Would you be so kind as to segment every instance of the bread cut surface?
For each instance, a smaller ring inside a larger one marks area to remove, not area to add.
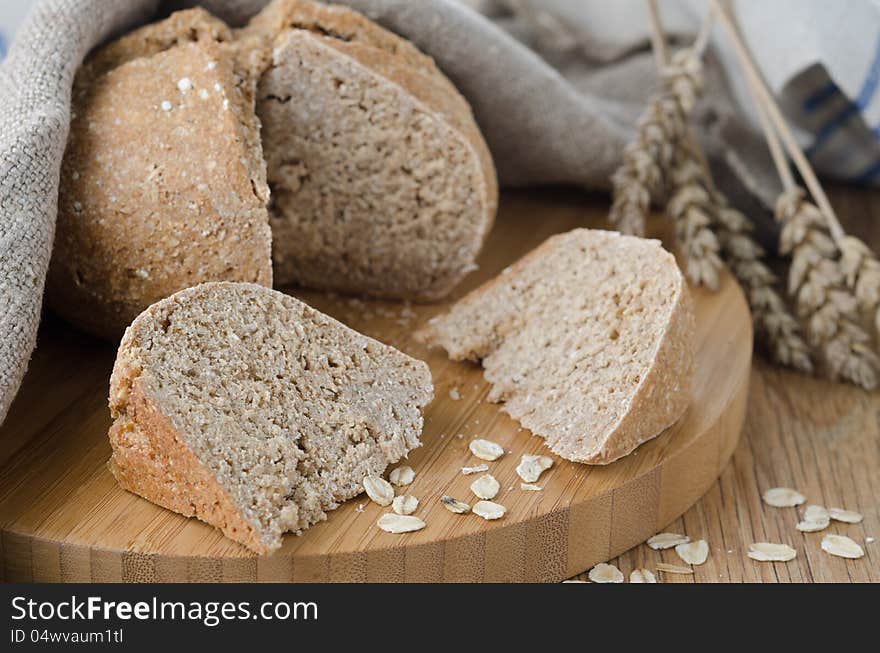
[[[62,166],[56,236],[47,287],[48,302],[58,313],[87,330],[109,338],[118,338],[127,325],[150,304],[180,289],[211,280],[240,280],[272,285],[271,238],[267,212],[268,192],[254,104],[255,79],[237,56],[228,27],[201,10],[191,10],[133,32],[94,54],[81,69],[75,82],[71,130]]]
[[[489,400],[504,402],[504,410],[537,435],[543,436],[553,452],[572,461],[605,464],[624,456],[677,421],[688,407],[694,363],[694,317],[685,281],[673,258],[658,242],[626,236],[613,232],[580,229],[553,237],[497,277],[456,303],[449,313],[432,320],[422,337],[445,348],[452,359],[482,361],[486,378],[492,385]]]
[[[276,284],[295,283],[311,287],[384,297],[429,300],[445,296],[473,267],[493,221],[497,203],[497,183],[490,155],[466,102],[431,61],[410,44],[346,8],[299,0],[282,0],[267,7],[238,37],[243,49],[264,50],[267,68],[259,83],[257,104],[272,195],[270,211]]]
[[[204,284],[177,293],[151,306],[128,327],[119,349],[110,388],[112,472],[123,487],[171,510],[201,519],[259,554],[279,548],[284,532],[297,532],[322,519],[338,504],[360,493],[364,476],[379,474],[418,445],[423,422],[420,409],[433,397],[428,366],[356,332],[287,295],[254,284],[221,282]]]

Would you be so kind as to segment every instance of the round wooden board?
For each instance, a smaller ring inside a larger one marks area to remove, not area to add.
[[[427,351],[411,338],[417,326],[446,305],[407,306],[384,302],[361,302],[299,291],[299,296],[350,325],[429,362],[435,381],[435,401],[427,408],[423,444],[407,461],[416,470],[416,481],[405,491],[421,499],[417,513],[429,526],[420,532],[398,536],[380,531],[374,523],[386,511],[362,496],[346,503],[300,537],[289,536],[276,554],[259,558],[201,522],[174,514],[120,489],[105,466],[109,455],[106,395],[114,348],[73,332],[52,318],[42,327],[39,346],[21,392],[0,432],[0,540],[4,581],[560,581],[635,546],[679,516],[712,485],[736,446],[744,419],[752,345],[750,318],[740,288],[726,274],[718,294],[695,290],[697,367],[691,407],[679,423],[622,460],[606,467],[583,466],[554,458],[554,466],[540,478],[541,492],[522,491],[514,470],[522,453],[547,453],[542,442],[485,400],[488,388],[477,365],[450,363],[440,351]],[[583,225],[600,227],[606,204],[585,208],[583,195],[533,194],[508,196],[479,268],[456,293],[457,297],[494,274],[552,234]],[[469,454],[468,442],[478,436],[500,442],[508,453],[489,467],[503,487],[496,500],[509,508],[505,518],[490,523],[474,515],[453,515],[438,503],[444,493],[473,503],[469,486],[475,477],[460,474],[460,467],[481,463]],[[449,396],[454,388],[462,395],[457,401]]]

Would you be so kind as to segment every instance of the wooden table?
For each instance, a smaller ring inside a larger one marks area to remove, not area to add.
[[[660,576],[662,582],[727,582],[880,581],[880,542],[865,543],[866,537],[880,537],[880,395],[783,371],[755,359],[745,431],[732,461],[704,498],[666,529],[709,541],[710,559],[691,576]],[[61,392],[43,398],[38,405],[15,404],[10,415],[23,429],[3,427],[0,442],[0,466],[13,459],[25,446],[22,431],[51,434],[58,423],[80,416],[85,419],[99,411],[105,395],[95,389],[106,387],[106,345],[94,344],[96,361],[76,378],[89,378],[90,387],[79,387],[63,353],[54,365],[36,364],[28,380],[37,383],[32,374],[58,374]],[[863,544],[867,554],[862,560],[848,561],[832,557],[819,549],[822,533],[802,534],[796,530],[797,510],[765,507],[760,498],[762,490],[779,485],[795,487],[811,502],[857,510],[865,515],[863,523],[855,525],[833,524],[826,532],[841,532]],[[502,209],[533,213],[536,221],[553,209],[583,211],[584,226],[601,226],[608,204],[607,198],[568,191],[551,191],[505,193]],[[880,227],[875,226],[870,234],[867,216],[880,200],[871,194],[845,191],[833,198],[845,218],[862,223],[852,232],[880,245]],[[654,569],[657,562],[681,563],[673,551],[657,552],[642,544],[612,561],[626,574],[638,567]],[[798,559],[788,563],[756,563],[746,557],[747,546],[754,541],[788,542],[798,550]],[[84,337],[72,334],[60,320],[48,318],[41,331],[41,342],[62,353],[64,341],[82,348]]]

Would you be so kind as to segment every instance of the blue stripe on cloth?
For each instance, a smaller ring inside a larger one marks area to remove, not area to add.
[[[816,90],[807,97],[803,102],[802,108],[805,113],[810,113],[818,109],[833,97],[840,93],[838,86],[833,81],[826,84],[826,85]]]
[[[0,31],[0,60],[4,59],[6,52],[6,41],[4,35],[2,31]]]
[[[850,103],[826,122],[819,130],[814,141],[806,151],[807,156],[811,157],[829,140],[832,135],[852,117],[868,106],[880,85],[880,37],[878,37],[873,59],[861,89],[855,101]]]
[[[854,181],[860,184],[866,185],[872,182],[880,173],[880,161],[877,161],[867,167],[857,175]]]

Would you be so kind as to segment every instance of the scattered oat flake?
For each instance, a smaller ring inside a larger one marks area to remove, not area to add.
[[[476,503],[472,509],[473,513],[487,520],[493,520],[501,518],[506,514],[507,510],[503,505],[491,501],[481,500]]]
[[[699,541],[679,544],[674,548],[679,557],[685,562],[692,565],[701,565],[705,563],[709,554],[709,548],[706,540],[697,540]]]
[[[501,457],[504,453],[503,448],[498,443],[483,439],[475,439],[469,444],[469,448],[472,454],[478,458],[488,461],[494,461]]]
[[[363,513],[365,507],[363,503],[359,503],[357,507],[356,508],[356,512],[361,513]]]
[[[870,536],[869,536],[865,538],[865,540],[866,544],[870,544],[874,542],[875,542],[875,538]]]
[[[449,396],[451,400],[457,401],[461,399],[461,394],[458,388],[454,387],[449,390]]]
[[[469,466],[462,467],[461,470],[462,474],[469,475],[487,471],[489,469],[488,465],[480,464],[480,465],[468,467]]]
[[[535,484],[529,483],[520,483],[520,489],[526,491],[531,491],[536,492],[544,490],[541,486]]]
[[[413,469],[408,466],[402,466],[396,468],[390,472],[389,477],[390,482],[395,485],[400,487],[409,485],[413,482],[415,474]]]
[[[425,521],[410,515],[400,515],[393,513],[386,513],[379,518],[377,525],[384,531],[397,534],[411,532],[420,530],[426,527]]]
[[[391,504],[394,498],[394,491],[391,485],[386,481],[380,477],[376,476],[366,476],[363,481],[363,485],[366,492],[370,499],[381,506],[387,506]]]
[[[528,483],[533,483],[537,481],[543,472],[552,466],[553,460],[549,456],[537,455],[523,454],[520,463],[515,470],[522,480]]]
[[[805,532],[817,532],[826,529],[830,524],[830,520],[826,517],[825,519],[809,520],[805,519],[797,523],[796,527],[798,531]]]
[[[419,499],[412,495],[402,495],[395,497],[392,503],[392,508],[394,512],[400,515],[411,515],[418,507]]]
[[[616,566],[605,563],[599,563],[589,571],[588,578],[594,583],[624,583],[624,577],[622,573]]]
[[[470,511],[470,506],[467,504],[452,497],[444,495],[441,499],[441,503],[451,512],[458,514],[464,514]]]
[[[689,575],[694,573],[693,569],[686,567],[661,562],[656,564],[656,568],[658,572],[682,575]]]
[[[806,507],[802,518],[806,521],[819,521],[828,520],[830,517],[829,511],[822,506],[811,504]]]
[[[863,519],[863,515],[854,511],[847,510],[839,508],[830,508],[828,511],[830,518],[836,521],[847,523],[860,523]]]
[[[857,559],[864,556],[864,551],[860,545],[850,538],[846,536],[833,534],[826,534],[821,543],[821,548],[828,553],[835,556],[851,559]]]
[[[654,550],[664,550],[683,544],[690,542],[689,536],[673,533],[664,532],[651,537],[647,541],[648,546]]]
[[[488,500],[495,498],[500,490],[500,483],[490,474],[484,474],[475,480],[470,486],[471,491],[479,498]]]
[[[657,580],[654,574],[648,569],[636,569],[631,572],[630,577],[630,583],[657,583]]]
[[[762,498],[766,504],[775,507],[794,507],[805,503],[805,497],[797,491],[790,488],[780,487],[769,489],[765,491]]]
[[[784,544],[764,542],[757,542],[749,545],[748,556],[751,559],[763,562],[786,562],[794,559],[797,554],[796,550],[791,546]]]

